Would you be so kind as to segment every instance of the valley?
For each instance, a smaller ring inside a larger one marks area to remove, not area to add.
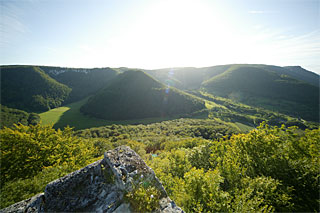
[[[1,192],[1,208],[30,197],[42,191],[48,182],[52,181],[101,158],[104,152],[122,145],[130,146],[155,172],[171,197],[185,212],[204,211],[293,211],[317,211],[319,202],[317,195],[319,188],[318,176],[320,131],[319,124],[319,75],[299,67],[282,67],[270,65],[250,64],[231,64],[199,68],[188,67],[151,70],[123,68],[72,68],[41,66],[1,66]]]
[[[112,69],[112,68],[79,69],[55,67],[12,66],[4,66],[1,70],[3,82],[1,103],[5,106],[29,112],[40,113],[43,124],[53,123],[55,128],[62,128],[68,125],[77,129],[101,126],[114,123],[129,124],[145,124],[164,120],[180,118],[206,118],[237,122],[254,127],[264,120],[273,125],[277,125],[294,123],[303,128],[314,125],[319,122],[319,87],[315,86],[315,81],[319,76],[300,67],[292,67],[288,68],[265,65],[239,65],[225,65],[203,68],[176,68],[157,70],[141,70],[125,68]],[[61,85],[69,92],[55,99],[49,94],[60,94],[53,90]],[[48,86],[48,91],[43,90],[38,92],[30,87],[37,88],[48,83],[55,82]],[[26,83],[22,84],[16,79],[22,79],[39,82],[39,85]],[[39,73],[44,79],[28,80],[36,77],[33,73]],[[16,76],[15,80],[12,76]]]
[[[151,118],[131,120],[113,121],[106,120],[100,119],[87,115],[85,115],[80,112],[80,108],[87,102],[88,98],[83,99],[83,100],[69,104],[65,106],[56,108],[39,114],[43,125],[53,125],[54,128],[58,129],[58,128],[62,129],[68,125],[72,127],[76,130],[84,129],[93,127],[97,127],[115,124],[120,124],[124,125],[129,124],[142,124],[155,123],[160,122],[166,120],[174,119],[174,117],[165,117]]]

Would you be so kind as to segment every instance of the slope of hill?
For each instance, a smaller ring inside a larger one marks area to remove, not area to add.
[[[39,115],[35,113],[28,113],[24,111],[16,109],[9,108],[5,106],[1,105],[0,106],[1,110],[0,117],[0,128],[3,128],[4,126],[8,127],[12,127],[15,124],[22,123],[20,124],[27,125],[36,125],[38,122],[39,124],[40,119]]]
[[[292,78],[286,75],[280,75],[276,72],[264,69],[262,67],[242,65],[234,65],[226,71],[221,74],[214,77],[202,84],[204,90],[218,96],[226,97],[251,105],[259,106],[267,108],[296,116],[301,117],[307,120],[318,121],[319,117],[319,87],[314,86],[305,82]]]
[[[266,70],[275,72],[280,75],[286,75],[292,78],[308,83],[315,86],[319,86],[319,84],[320,76],[317,74],[310,71],[306,70],[299,66],[289,66],[281,67],[272,65],[254,64],[249,64],[247,65],[243,65],[241,66],[254,67],[264,69]]]
[[[233,66],[252,67],[274,72],[280,75],[286,75],[295,79],[311,84],[315,86],[319,86],[319,75],[304,69],[299,66],[285,67],[276,66],[272,65],[256,64],[231,64],[227,65],[220,65],[208,67],[198,68],[187,67],[177,68],[170,68],[154,70],[143,70],[152,76],[156,79],[167,85],[173,86],[180,89],[190,90],[199,89],[204,81],[206,81],[213,77],[223,73]]]
[[[71,93],[65,103],[71,103],[82,99],[88,96],[93,94],[103,87],[113,78],[117,75],[118,71],[110,68],[99,68],[89,69],[53,67],[41,66],[43,67],[39,67],[44,70],[46,73],[59,82],[66,85],[72,89]]]
[[[205,105],[203,101],[176,89],[169,87],[167,87],[154,79],[142,71],[129,71],[118,75],[108,86],[89,99],[87,103],[81,107],[81,112],[99,118],[110,120],[122,120],[169,116],[187,114],[203,109]]]
[[[304,69],[302,67],[298,66],[287,66],[283,68],[285,68],[291,71],[285,73],[288,75],[292,77],[309,83],[315,86],[317,86],[319,87],[320,76],[317,74]]]
[[[32,66],[1,66],[1,103],[9,107],[14,108],[20,109],[28,111],[43,111],[60,106],[66,99],[71,91],[70,88],[60,83],[53,79],[49,76],[42,70],[38,67]]]
[[[166,85],[173,86],[179,89],[190,90],[199,89],[203,81],[207,80],[223,72],[228,69],[232,65],[220,65],[216,66],[199,68],[188,67],[176,68],[172,68],[153,70],[143,70]]]

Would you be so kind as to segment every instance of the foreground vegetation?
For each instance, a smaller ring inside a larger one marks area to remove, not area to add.
[[[187,142],[175,145],[175,148],[166,149],[155,158],[149,158],[148,164],[153,168],[158,176],[163,182],[171,197],[187,212],[202,211],[228,211],[237,212],[260,211],[319,211],[319,173],[318,166],[320,162],[319,130],[300,132],[295,128],[288,129],[261,125],[257,130],[253,130],[247,134],[234,135],[229,139],[222,139],[218,141],[204,141],[202,145],[194,144],[194,147]]]
[[[249,211],[319,211],[319,172],[318,167],[320,163],[320,129],[308,130],[301,130],[294,127],[273,127],[263,124],[246,134],[239,134],[229,126],[211,121],[180,119],[157,124],[129,126],[116,125],[73,132],[69,127],[62,130],[55,130],[50,126],[25,126],[21,125],[0,130],[1,139],[1,208],[31,196],[42,191],[48,182],[86,165],[102,156],[104,151],[120,145],[128,145],[138,153],[153,169],[164,185],[171,198],[187,212],[216,211],[240,212]]]

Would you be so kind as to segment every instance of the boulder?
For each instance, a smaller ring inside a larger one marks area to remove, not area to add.
[[[155,197],[157,205],[153,208],[155,212],[183,212],[168,196],[165,190],[153,171],[133,150],[126,146],[121,146],[106,152],[103,159],[93,163],[81,169],[49,183],[46,187],[44,192],[26,200],[19,202],[1,210],[0,212],[80,212],[136,212],[135,206],[140,204],[133,203],[126,195],[139,187],[152,187],[159,192],[159,196]]]

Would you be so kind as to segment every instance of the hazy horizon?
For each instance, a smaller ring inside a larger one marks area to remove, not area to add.
[[[274,66],[285,67],[287,66],[282,66],[271,64],[257,64],[241,63],[237,63],[235,64],[218,64],[210,66],[202,66],[204,67],[198,66],[199,67],[193,66],[189,66],[169,67],[149,68],[133,67],[117,66],[119,67],[103,66],[90,66],[86,67],[68,66],[51,65],[39,64],[0,64],[0,66],[26,66],[53,67],[67,68],[76,69],[98,69],[107,68],[116,69],[125,68],[129,69],[146,70],[155,70],[170,69],[174,69],[193,68],[199,69],[202,68],[218,66],[233,65],[261,65]],[[308,71],[310,71],[319,75],[320,75],[320,73],[316,72],[315,71],[306,69],[306,68],[299,65],[287,65],[290,66],[299,66]]]

